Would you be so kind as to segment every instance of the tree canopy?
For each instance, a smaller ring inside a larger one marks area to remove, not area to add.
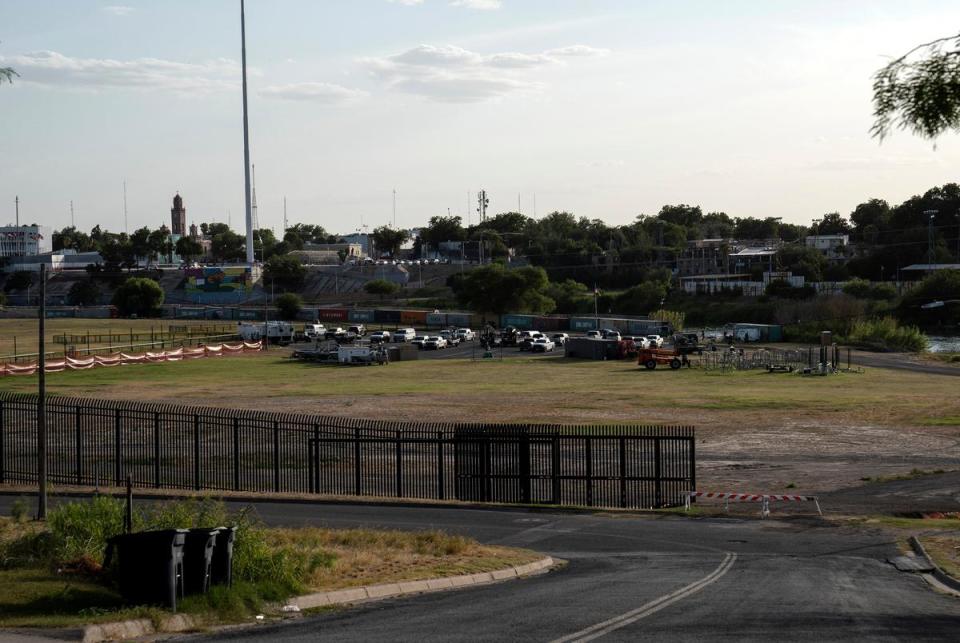
[[[394,256],[398,253],[400,248],[409,238],[410,234],[407,230],[399,229],[395,229],[388,226],[382,226],[375,229],[370,235],[378,252],[385,255]]]
[[[159,315],[161,306],[164,300],[164,291],[154,279],[133,277],[126,280],[114,293],[112,304],[118,308],[121,315],[126,316],[136,315],[140,317],[147,317]]]
[[[460,302],[476,312],[502,314],[509,312],[548,313],[555,308],[555,301],[543,293],[550,282],[544,269],[530,266],[512,269],[507,268],[501,264],[495,263],[474,269],[452,284],[455,293]]]

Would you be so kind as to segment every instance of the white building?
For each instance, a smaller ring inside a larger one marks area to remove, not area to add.
[[[45,254],[52,252],[52,230],[45,226],[7,226],[0,228],[0,257],[12,257]]]
[[[836,234],[832,235],[810,235],[805,238],[805,246],[816,249],[825,255],[828,260],[837,261],[844,259],[846,248],[849,244],[849,235],[841,234]]]

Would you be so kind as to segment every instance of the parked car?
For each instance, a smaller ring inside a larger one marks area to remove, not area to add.
[[[326,339],[335,339],[346,336],[347,332],[340,327],[333,327],[325,330],[324,337]]]
[[[448,344],[446,339],[441,336],[428,336],[423,343],[423,350],[437,350],[447,348]]]
[[[456,331],[450,330],[441,331],[440,336],[446,341],[448,346],[454,346],[458,345],[461,341],[460,336],[456,334]]]
[[[371,343],[389,343],[391,340],[391,334],[389,331],[381,330],[382,331],[377,331],[370,334],[369,339]]]
[[[602,335],[600,331],[596,330],[591,330],[586,332],[586,338],[591,339],[601,339]]]
[[[476,336],[475,332],[468,328],[458,328],[455,332],[456,336],[460,338],[463,341],[470,341],[475,340]]]
[[[424,348],[424,343],[429,337],[425,335],[416,335],[411,341],[410,343],[416,346],[420,349]]]
[[[621,340],[621,336],[618,330],[612,329],[601,329],[601,335],[603,339],[609,339],[619,341]]]
[[[637,349],[646,349],[651,347],[650,341],[646,337],[642,336],[635,336],[633,339],[634,344]]]
[[[397,328],[392,335],[392,341],[396,343],[408,342],[413,340],[417,335],[415,329],[411,328]]]
[[[521,331],[518,340],[519,348],[521,351],[530,349],[533,342],[537,339],[545,336],[538,331]]]
[[[361,337],[365,335],[366,331],[365,327],[362,324],[358,325],[349,326],[347,330],[347,334],[353,335],[357,337]]]
[[[556,346],[564,346],[569,338],[569,335],[566,333],[556,333],[551,336],[551,340],[555,343]]]
[[[503,328],[500,334],[502,345],[507,346],[516,345],[519,340],[519,332],[514,326],[508,326]]]
[[[658,348],[662,347],[664,341],[662,337],[656,334],[652,334],[646,336],[650,343],[650,348]]]
[[[304,335],[307,339],[312,341],[324,337],[326,330],[325,326],[322,324],[305,324],[304,329]]]
[[[554,350],[555,344],[553,341],[545,336],[542,335],[534,340],[530,345],[531,352],[545,352]]]

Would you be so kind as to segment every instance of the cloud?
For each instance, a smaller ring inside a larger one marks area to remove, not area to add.
[[[263,97],[297,101],[307,101],[325,104],[338,104],[365,97],[368,93],[363,91],[344,87],[339,85],[320,82],[302,82],[289,84],[268,86],[258,92]]]
[[[424,0],[386,0],[390,3],[398,4],[406,6],[414,6],[422,4]]]
[[[479,10],[495,10],[501,8],[502,4],[501,0],[453,0],[450,4],[451,6]]]
[[[384,81],[389,88],[438,100],[464,102],[482,101],[526,89],[540,89],[542,84],[525,77],[523,73],[543,67],[564,65],[564,59],[604,55],[610,51],[578,45],[536,53],[502,52],[485,55],[452,45],[435,45],[423,44],[399,53],[383,57],[361,59],[360,63],[374,76]]]
[[[134,12],[134,8],[129,6],[119,5],[110,5],[101,7],[101,10],[107,13],[117,16],[125,16],[129,15]]]
[[[108,88],[168,90],[193,93],[234,89],[239,85],[240,67],[234,60],[218,59],[202,63],[185,63],[152,58],[145,58],[123,61],[111,59],[81,58],[70,57],[54,51],[41,51],[8,57],[0,57],[0,63],[12,65],[20,73],[23,82],[52,87],[99,89]]]

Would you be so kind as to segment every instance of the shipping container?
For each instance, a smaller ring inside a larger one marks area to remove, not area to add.
[[[401,310],[386,310],[378,309],[374,311],[374,322],[381,324],[386,324],[395,325],[401,323]]]
[[[425,311],[420,311],[404,310],[400,312],[400,324],[416,327],[422,327],[426,326],[426,317],[428,313]]]
[[[369,323],[374,322],[374,310],[351,309],[348,314],[348,321],[355,322]]]
[[[237,312],[237,319],[246,320],[256,320],[263,319],[263,309],[238,309]]]
[[[534,325],[535,317],[531,315],[506,314],[501,316],[501,327],[512,326],[521,330],[533,329]]]
[[[317,319],[327,321],[347,321],[347,309],[339,308],[319,308],[317,311]]]
[[[297,320],[308,321],[312,321],[318,319],[317,313],[317,309],[313,308],[304,308],[299,311],[297,315]]]
[[[647,319],[648,320],[631,320],[629,326],[630,333],[636,335],[642,335],[657,334],[666,337],[672,334],[672,329],[669,323],[664,321]]]
[[[569,319],[565,317],[538,317],[534,323],[535,328],[544,332],[555,332],[565,330],[567,330],[569,326]]]
[[[615,340],[606,340],[574,337],[569,339],[564,346],[565,356],[571,358],[578,358],[598,360],[617,359],[619,355],[619,343]]]
[[[190,308],[180,307],[175,310],[175,318],[190,319],[198,319],[203,317],[204,309],[202,308]]]
[[[591,330],[597,330],[597,322],[596,318],[575,317],[571,317],[569,327],[571,331],[578,332],[585,332]]]
[[[447,317],[445,313],[426,313],[425,323],[428,327],[435,328],[441,328],[447,326],[446,319]]]
[[[446,321],[449,326],[462,327],[471,327],[472,319],[472,315],[468,313],[448,313]]]

